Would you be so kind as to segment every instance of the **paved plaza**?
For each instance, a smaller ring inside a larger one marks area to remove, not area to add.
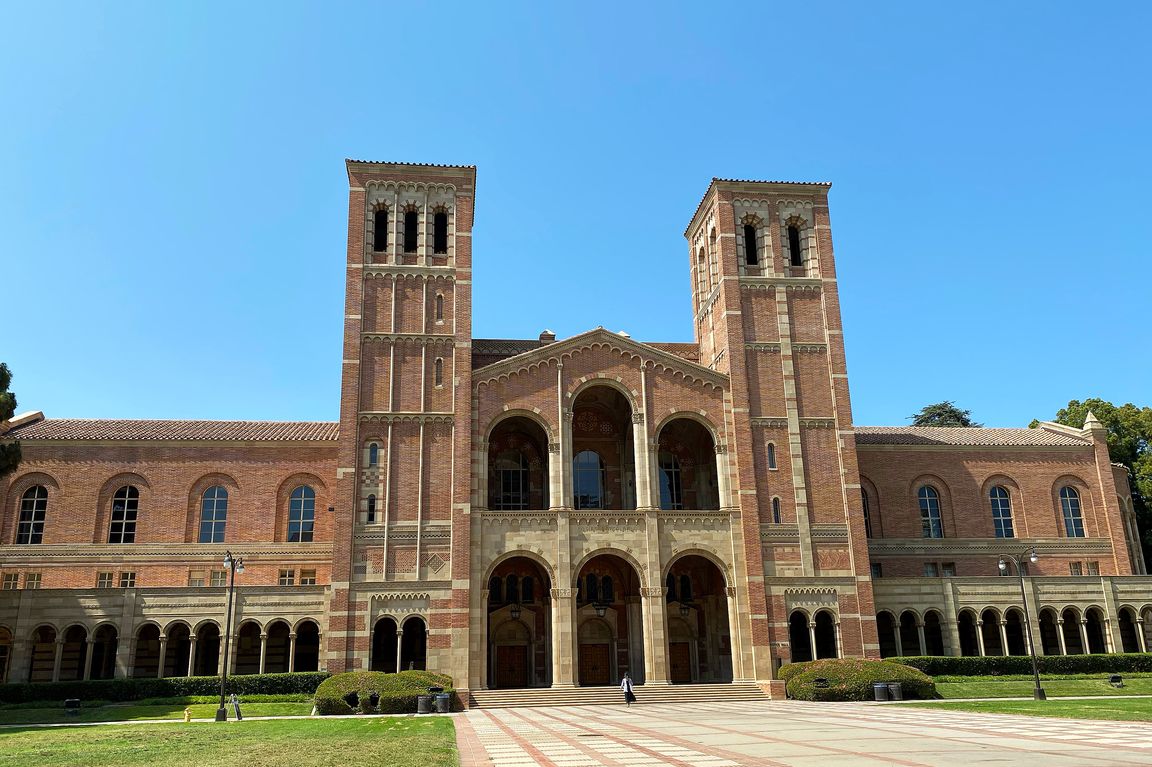
[[[909,767],[989,764],[1053,767],[1091,767],[1095,765],[1152,765],[1152,730],[1147,723],[1076,720],[964,713],[929,708],[781,701],[729,704],[718,703],[556,707],[471,710],[456,719],[462,767],[592,767],[600,764],[615,767],[814,767],[899,765]]]

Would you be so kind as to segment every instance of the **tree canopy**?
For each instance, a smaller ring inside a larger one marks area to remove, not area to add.
[[[983,424],[972,421],[970,410],[962,410],[952,401],[945,401],[925,406],[920,411],[908,417],[913,421],[912,425],[918,427],[981,427]]]
[[[0,424],[9,420],[14,416],[17,403],[15,394],[9,391],[9,387],[12,376],[11,371],[5,363],[0,362]],[[0,477],[7,475],[16,469],[21,457],[19,443],[0,443]]]

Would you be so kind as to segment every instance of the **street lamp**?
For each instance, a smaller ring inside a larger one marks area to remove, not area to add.
[[[223,645],[223,663],[221,667],[220,690],[220,704],[216,714],[215,721],[220,722],[227,721],[227,711],[225,699],[225,690],[228,666],[235,581],[236,573],[244,574],[244,566],[242,558],[234,558],[228,550],[222,563],[229,572],[229,587],[227,601],[226,630],[222,639]]]
[[[1000,554],[998,565],[1001,573],[1007,573],[1008,569],[1007,560],[1011,561],[1015,566],[1019,577],[1027,635],[1029,652],[1032,662],[1034,681],[1034,700],[1046,700],[1046,693],[1041,687],[1028,607],[1023,570],[1019,561],[1016,557],[1006,554]],[[1034,564],[1038,561],[1038,557],[1034,546],[1028,554],[1029,561]]]

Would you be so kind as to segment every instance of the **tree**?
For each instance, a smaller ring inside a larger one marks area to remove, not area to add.
[[[1054,422],[1082,429],[1089,410],[1106,427],[1110,460],[1123,464],[1127,470],[1133,495],[1133,503],[1146,562],[1152,561],[1152,512],[1149,505],[1152,500],[1152,407],[1138,407],[1130,403],[1118,407],[1110,402],[1097,398],[1091,398],[1083,401],[1073,400],[1057,412]],[[1035,428],[1039,422],[1034,420],[1029,426]]]
[[[918,412],[909,417],[913,422],[912,426],[921,427],[981,427],[983,424],[972,421],[970,410],[961,410],[951,400],[926,406]]]
[[[9,367],[4,363],[0,362],[0,424],[10,420],[15,412],[17,401],[14,393],[8,391],[12,376]],[[14,471],[19,463],[21,456],[19,443],[13,442],[7,443],[0,443],[0,478]]]

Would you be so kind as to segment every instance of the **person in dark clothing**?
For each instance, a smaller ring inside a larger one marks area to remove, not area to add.
[[[633,688],[633,682],[629,674],[625,672],[625,674],[619,688],[624,692],[625,703],[629,706],[637,700]]]

